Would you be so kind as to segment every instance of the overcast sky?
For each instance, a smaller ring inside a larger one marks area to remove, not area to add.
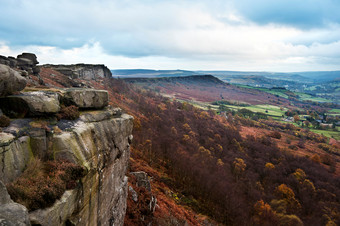
[[[0,55],[15,56],[24,51],[36,53],[41,64],[48,63],[104,63],[111,69],[134,68],[168,69],[264,71],[295,71],[340,70],[340,0],[189,0],[44,0],[1,0],[0,11]]]

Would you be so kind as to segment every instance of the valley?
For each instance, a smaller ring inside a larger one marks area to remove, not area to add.
[[[206,110],[211,109],[215,110],[218,114],[228,112],[236,113],[246,109],[250,114],[257,113],[283,123],[291,123],[296,126],[305,128],[334,139],[340,140],[340,118],[338,113],[340,110],[340,105],[333,103],[329,100],[299,92],[293,92],[285,88],[260,88],[247,85],[236,85],[225,83],[210,75],[195,75],[197,76],[154,78],[127,78],[123,80],[137,85],[143,88],[152,90],[170,98],[174,98],[181,101],[185,101]],[[298,121],[293,118],[294,114],[298,116]],[[291,111],[296,112],[289,115]]]

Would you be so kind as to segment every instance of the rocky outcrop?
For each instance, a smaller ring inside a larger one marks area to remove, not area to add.
[[[60,111],[59,95],[58,93],[41,91],[35,92],[27,92],[17,95],[13,95],[1,98],[0,107],[5,114],[9,116],[17,118],[17,117],[34,116],[38,116],[50,114],[55,114]]]
[[[79,107],[80,108],[95,108],[99,109],[104,107],[107,106],[108,102],[108,92],[104,90],[85,89],[77,88],[70,88],[72,89],[68,89],[64,90],[63,98],[63,102],[65,102],[69,105],[74,105]]]
[[[36,65],[39,64],[39,63],[35,54],[31,53],[23,53],[19,55],[18,54],[17,58],[11,57],[0,56],[0,64],[3,64],[9,66],[9,67],[18,69],[23,71],[22,74],[24,75],[29,74],[38,75],[40,71],[39,67]]]
[[[57,92],[45,91],[25,92],[17,95],[11,95],[6,97],[0,98],[0,108],[4,114],[11,117],[18,118],[36,116],[43,116],[55,114],[59,112],[61,103],[68,106],[70,105],[74,105],[82,109],[101,109],[108,105],[108,92],[104,90],[86,89],[76,88],[69,89],[61,89]]]
[[[29,217],[32,224],[43,225],[123,225],[126,208],[126,202],[128,190],[126,173],[129,159],[132,136],[133,118],[123,113],[120,109],[107,106],[108,96],[106,91],[86,90],[61,90],[32,92],[6,97],[2,101],[7,98],[16,98],[17,104],[25,105],[29,112],[25,117],[37,114],[44,117],[37,118],[26,118],[12,120],[10,125],[2,130],[0,134],[0,182],[10,183],[20,176],[33,156],[41,159],[66,160],[84,167],[87,173],[80,181],[75,189],[66,191],[61,198],[48,208],[35,210],[29,213]],[[77,106],[87,108],[86,112],[81,112],[80,118],[76,120],[65,120],[55,121],[54,113],[59,111],[60,101],[71,98]],[[2,110],[6,115],[13,107],[6,107],[2,106]],[[73,91],[73,95],[67,96]]]
[[[50,68],[59,72],[72,78],[79,78],[83,79],[88,80],[99,78],[111,78],[112,74],[110,70],[104,65],[83,64],[67,65],[53,65],[49,64],[47,65],[43,65],[43,67],[45,67]]]
[[[0,225],[9,226],[23,226],[30,225],[30,223],[27,209],[23,206],[19,204],[12,201],[8,193],[7,192],[5,185],[0,181]]]
[[[0,97],[12,94],[17,91],[19,91],[25,88],[27,80],[21,76],[18,72],[12,69],[8,66],[0,64]]]
[[[132,117],[124,114],[117,118],[113,118],[99,122],[87,123],[79,121],[71,127],[73,132],[64,132],[53,136],[52,143],[53,143],[52,152],[55,159],[66,159],[79,164],[87,168],[88,173],[81,181],[78,188],[67,192],[50,208],[34,211],[30,213],[30,218],[33,224],[50,225],[60,225],[59,222],[68,222],[74,225],[123,225],[126,207],[127,187],[127,177],[125,176],[127,168],[129,156],[129,138],[132,128]]]

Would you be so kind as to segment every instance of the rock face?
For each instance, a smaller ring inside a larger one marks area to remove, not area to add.
[[[17,139],[11,134],[1,132],[0,135],[0,180],[5,183],[9,182],[21,175],[22,171],[24,170],[32,154],[30,146],[29,147],[30,140],[28,136],[22,136]]]
[[[18,72],[12,69],[8,66],[0,64],[0,97],[4,96],[9,95],[17,91],[19,91],[25,88],[27,80],[21,76]]]
[[[58,110],[60,102],[64,95],[72,93],[72,95],[66,97],[73,100],[79,106],[95,108],[81,113],[81,117],[75,121],[67,120],[53,121],[53,118],[28,118],[12,120],[10,126],[3,128],[0,134],[0,180],[4,183],[10,183],[20,176],[32,157],[37,157],[41,159],[68,160],[86,168],[87,173],[80,181],[76,189],[66,191],[61,198],[55,202],[53,206],[45,209],[39,209],[29,213],[30,223],[40,225],[123,225],[126,208],[126,203],[128,188],[126,173],[129,159],[132,136],[133,118],[126,114],[122,113],[120,109],[107,106],[107,92],[92,90],[74,91],[60,90],[55,93],[49,91],[41,92],[29,92],[22,95],[9,96],[2,99],[0,103],[6,99],[17,98],[16,105],[25,105],[32,115],[38,113],[45,117]],[[3,113],[8,113],[10,108],[2,107]],[[11,207],[11,212],[16,213],[17,209]],[[53,131],[54,126],[58,128],[58,132]],[[6,220],[6,224],[10,225],[10,221]],[[8,198],[1,196],[0,200]],[[15,202],[10,205],[19,205]],[[99,107],[104,109],[97,111]],[[18,222],[12,225],[20,225]],[[0,214],[0,224],[2,219]]]
[[[43,116],[57,114],[60,110],[60,102],[68,106],[70,105],[74,105],[82,109],[101,109],[108,105],[108,92],[105,90],[85,89],[77,88],[70,88],[72,89],[59,90],[59,92],[43,91],[27,92],[17,95],[12,95],[0,98],[0,108],[4,114],[11,117],[18,118],[36,116]],[[110,112],[106,112],[106,114],[110,114]]]
[[[47,64],[49,65],[45,65],[42,67],[47,67],[57,71],[73,78],[81,78],[87,80],[89,80],[99,78],[111,78],[112,74],[110,70],[104,65],[83,64],[67,65],[55,65]]]
[[[63,132],[52,137],[52,153],[55,159],[66,159],[79,164],[87,168],[88,174],[82,179],[79,188],[65,193],[62,198],[55,203],[52,207],[46,209],[34,211],[30,213],[31,222],[35,224],[48,225],[60,225],[60,222],[68,222],[74,225],[123,225],[126,208],[127,186],[127,177],[125,176],[129,158],[129,136],[132,130],[132,117],[128,115],[124,114],[119,117],[98,122],[86,123],[79,120],[72,128],[72,132]]]
[[[35,92],[29,92],[17,95],[13,95],[1,98],[0,107],[5,114],[9,116],[15,117],[34,116],[39,116],[49,114],[54,114],[60,111],[59,95],[57,93],[40,91]]]
[[[104,107],[107,106],[108,102],[108,92],[104,90],[85,89],[77,88],[73,88],[69,89],[66,89],[64,94],[63,97],[63,101],[70,105],[72,104],[79,107],[80,108],[95,108],[99,109]]]
[[[8,193],[7,192],[5,185],[0,181],[0,225],[13,226],[23,226],[30,225],[30,222],[28,217],[28,213],[27,209],[23,206],[19,204],[12,201]]]

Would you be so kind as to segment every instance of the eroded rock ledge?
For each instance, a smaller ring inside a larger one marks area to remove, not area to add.
[[[44,67],[50,68],[70,77],[74,79],[75,78],[81,78],[87,80],[89,80],[99,78],[111,78],[112,74],[110,70],[104,65],[98,64],[99,65],[91,64],[84,64],[64,65],[56,65],[49,64],[41,66]]]
[[[12,107],[7,104],[0,104],[0,108],[5,114],[23,117],[19,119],[12,119],[11,124],[0,132],[0,180],[6,184],[18,178],[26,167],[31,158],[36,157],[42,159],[67,160],[85,167],[87,172],[75,189],[66,191],[62,197],[49,208],[36,210],[28,213],[31,224],[49,225],[123,225],[126,208],[127,189],[128,191],[126,173],[130,151],[130,144],[132,137],[133,118],[120,110],[107,105],[108,101],[107,91],[98,91],[91,89],[70,89],[50,90],[29,92],[2,98],[0,102],[10,103],[17,101]],[[60,109],[60,104],[66,100],[82,109],[78,120],[63,120],[57,121],[54,116]],[[6,207],[0,202],[0,218],[10,223],[10,219],[1,214],[1,210]],[[20,108],[14,106],[25,106]]]

